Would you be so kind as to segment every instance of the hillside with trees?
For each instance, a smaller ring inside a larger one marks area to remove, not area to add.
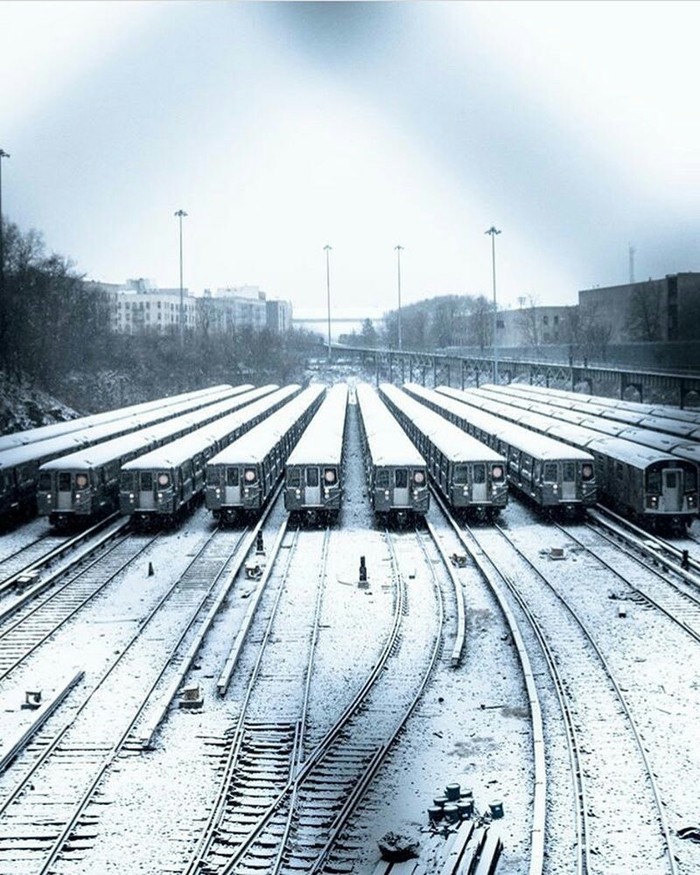
[[[33,230],[23,233],[14,222],[3,222],[3,281],[0,297],[0,387],[5,401],[19,388],[44,390],[83,414],[211,384],[226,382],[280,383],[303,380],[307,357],[317,354],[321,337],[297,330],[280,333],[264,330],[256,332],[239,330],[220,335],[211,334],[201,327],[186,333],[182,347],[178,333],[123,335],[111,331],[109,301],[97,283],[87,283],[68,258],[48,251],[41,235]],[[39,418],[38,406],[32,401],[15,428],[31,425],[34,410]],[[13,417],[5,411],[3,429],[7,430]]]

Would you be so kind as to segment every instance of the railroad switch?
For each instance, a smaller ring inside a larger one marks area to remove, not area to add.
[[[549,551],[549,558],[553,560],[562,560],[566,559],[566,557],[564,548],[558,547],[552,547]]]
[[[25,691],[25,701],[20,708],[24,709],[35,710],[41,706],[42,700],[42,691]]]

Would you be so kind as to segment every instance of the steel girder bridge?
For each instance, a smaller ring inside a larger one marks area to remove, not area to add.
[[[640,370],[584,364],[505,360],[499,359],[498,366],[499,383],[522,382],[556,388],[582,391],[589,394],[639,401],[665,399],[665,403],[671,403],[681,407],[700,405],[700,367],[689,372]],[[334,356],[359,360],[368,369],[374,371],[376,382],[417,382],[424,386],[450,386],[463,389],[493,382],[494,361],[492,356],[468,357],[446,354],[339,346],[334,348]]]

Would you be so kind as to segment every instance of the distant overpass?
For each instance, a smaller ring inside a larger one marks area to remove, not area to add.
[[[376,329],[384,328],[385,322],[384,316],[372,316],[368,315],[350,316],[331,317],[331,338],[337,340],[340,334],[360,333],[364,323],[368,318]],[[321,333],[324,337],[327,335],[328,317],[320,316],[314,316],[302,317],[292,316],[292,328],[303,328]]]

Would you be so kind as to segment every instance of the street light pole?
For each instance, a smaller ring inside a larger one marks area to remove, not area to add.
[[[330,297],[330,252],[332,251],[332,247],[328,244],[323,247],[326,254],[326,268],[327,290],[327,320],[328,342],[328,361],[331,361],[331,320]]]
[[[401,302],[401,252],[405,247],[398,245],[394,247],[397,252],[397,274],[398,296],[398,349],[402,351],[402,325]]]
[[[493,320],[493,347],[494,369],[494,383],[497,385],[499,381],[498,370],[498,354],[497,331],[497,307],[496,284],[495,240],[495,236],[502,232],[493,226],[484,233],[491,235],[492,253],[493,298],[494,309]]]
[[[4,228],[2,216],[2,159],[11,156],[0,147],[0,339],[4,346],[5,340],[5,315],[7,307],[7,303],[5,297],[5,273],[4,250]]]
[[[180,346],[184,349],[184,303],[183,280],[183,242],[182,219],[188,215],[184,210],[180,209],[173,214],[179,218],[179,269],[180,291]]]

